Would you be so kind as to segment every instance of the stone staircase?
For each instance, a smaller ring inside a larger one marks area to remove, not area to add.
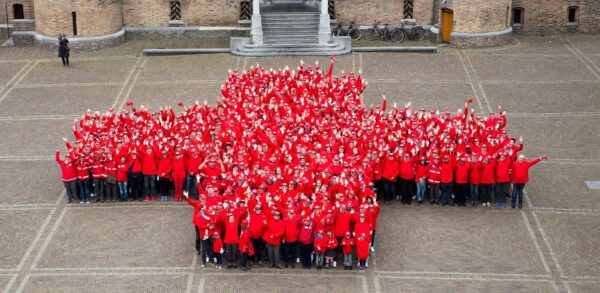
[[[349,38],[343,37],[333,37],[329,43],[323,44],[319,44],[319,30],[320,18],[318,6],[313,6],[305,5],[303,6],[288,3],[284,4],[274,4],[261,7],[261,18],[263,34],[263,45],[253,44],[250,38],[231,38],[231,53],[246,56],[274,56],[337,55],[345,54],[351,52],[351,42]]]

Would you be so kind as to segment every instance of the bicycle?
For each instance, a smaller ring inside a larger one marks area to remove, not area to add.
[[[371,41],[378,39],[386,41],[392,40],[392,31],[389,30],[389,24],[384,24],[382,29],[381,27],[380,29],[380,22],[377,22],[373,24],[372,28],[371,28],[365,32],[365,39]]]
[[[418,41],[422,41],[425,37],[425,31],[422,26],[419,26],[415,25],[408,29],[404,27],[404,24],[401,24],[401,29],[404,30],[405,36],[410,40]]]
[[[342,23],[340,22],[333,31],[333,35],[336,36],[350,36],[352,40],[358,40],[360,39],[362,34],[359,28],[359,26],[355,25],[355,22],[351,22],[348,28],[349,29],[344,29]]]

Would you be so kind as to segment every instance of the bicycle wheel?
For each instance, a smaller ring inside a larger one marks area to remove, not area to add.
[[[349,31],[348,32],[348,36],[350,36],[352,40],[356,40],[354,41],[360,40],[360,39],[362,35],[361,30],[357,28],[353,28]]]
[[[417,41],[422,41],[425,37],[425,30],[422,28],[415,28],[413,31],[413,39]]]
[[[372,29],[370,29],[365,32],[364,38],[369,41],[372,41],[378,38],[378,34],[376,30]]]
[[[400,29],[397,29],[392,32],[391,38],[393,42],[402,42],[404,41],[406,36],[404,31]]]

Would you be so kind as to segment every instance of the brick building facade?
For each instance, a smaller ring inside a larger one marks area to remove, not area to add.
[[[467,42],[466,45],[495,45],[503,42],[489,42],[489,38],[509,32],[513,27],[515,32],[531,33],[582,32],[600,32],[600,1],[596,0],[433,0],[335,0],[330,2],[334,8],[331,11],[332,17],[339,21],[346,23],[353,21],[366,27],[376,21],[398,25],[403,18],[414,18],[419,25],[434,26],[440,23],[442,9],[453,11],[452,37],[459,46],[461,38],[481,37],[484,41],[478,42]],[[35,32],[28,32],[37,39],[44,37],[53,38],[62,32],[70,36],[89,37],[93,40],[109,35],[115,35],[127,28],[166,28],[175,23],[179,26],[215,26],[236,27],[240,25],[240,19],[249,16],[241,12],[248,7],[249,0],[7,0],[9,24],[16,17],[35,20]],[[0,9],[0,23],[6,23],[5,9]]]

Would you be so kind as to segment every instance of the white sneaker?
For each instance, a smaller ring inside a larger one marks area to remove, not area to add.
[[[491,206],[490,202],[487,202],[487,207],[491,207]]]
[[[337,264],[337,263],[335,260],[333,263],[333,267],[336,268]]]
[[[300,263],[300,258],[297,258],[296,261],[298,263]]]
[[[375,251],[374,247],[372,246],[371,245],[370,251],[374,253]]]

